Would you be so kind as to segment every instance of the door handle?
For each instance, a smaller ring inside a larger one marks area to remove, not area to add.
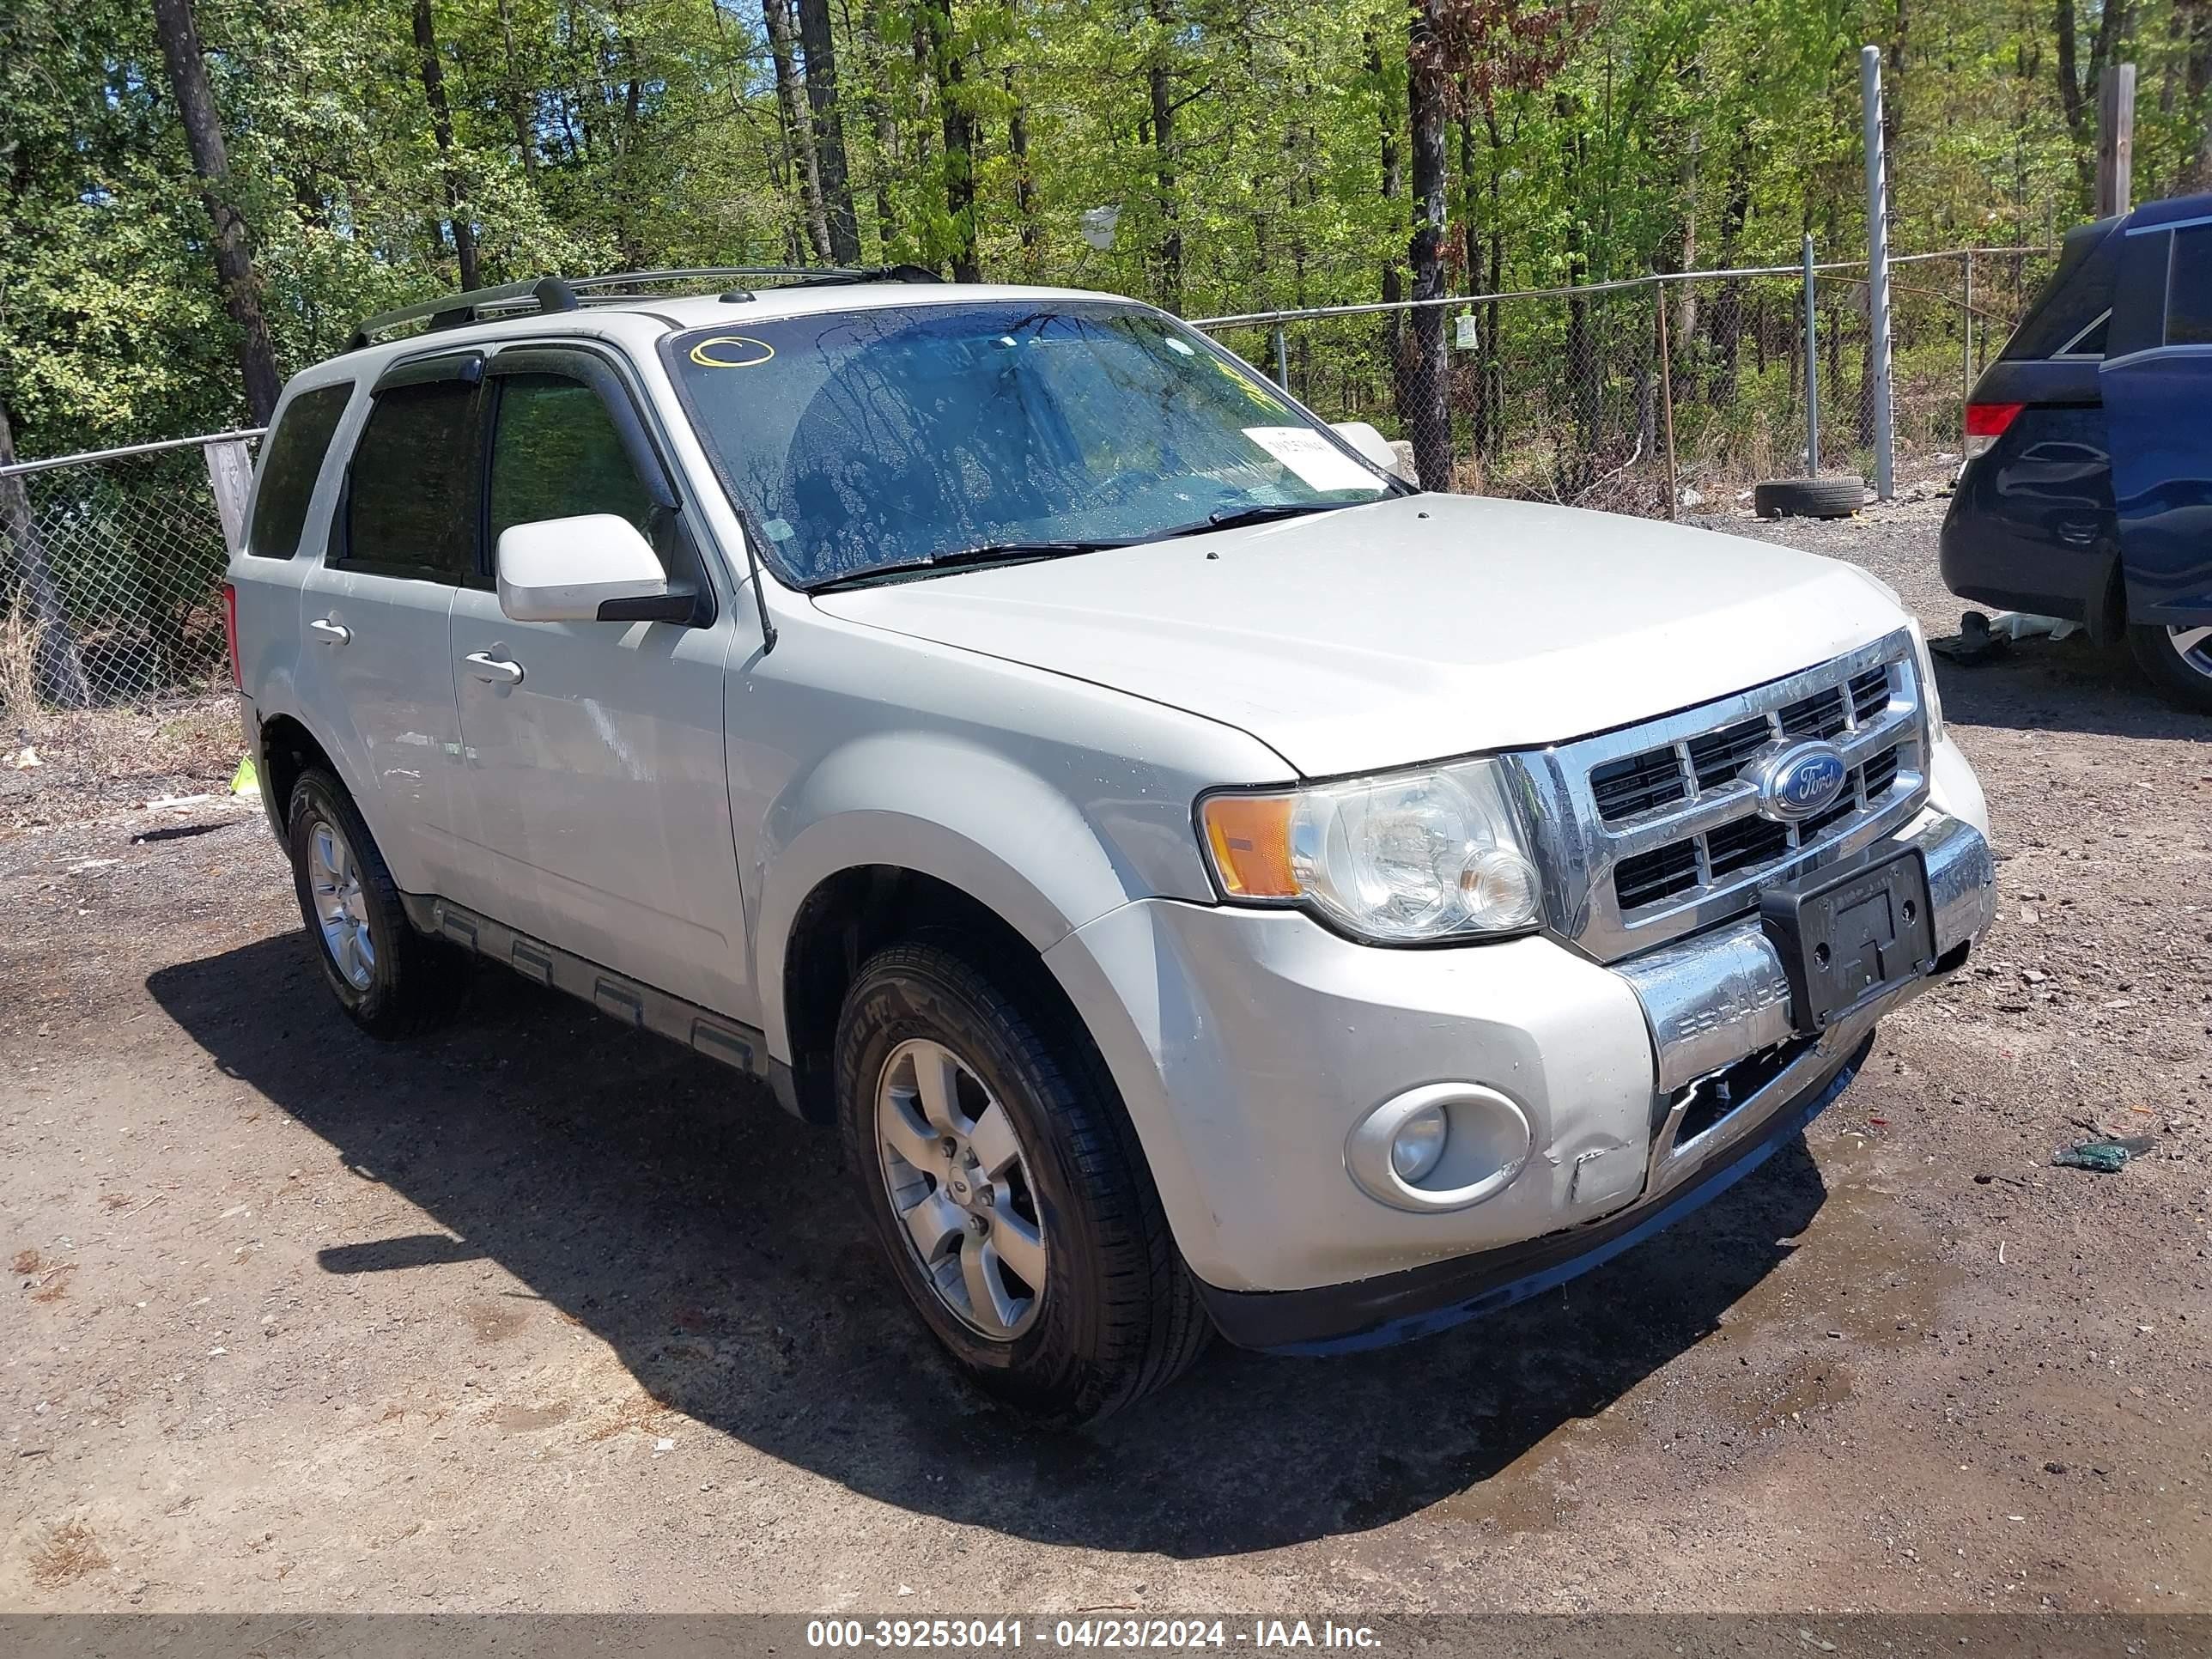
[[[512,685],[520,684],[526,676],[521,664],[512,660],[495,658],[485,653],[474,653],[465,657],[464,660],[475,678],[494,684]]]
[[[353,633],[348,627],[327,618],[312,620],[308,625],[323,643],[333,646],[342,646],[350,640]]]

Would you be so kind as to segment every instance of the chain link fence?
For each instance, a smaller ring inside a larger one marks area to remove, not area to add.
[[[1650,514],[1734,500],[1762,478],[1807,476],[1813,421],[1820,421],[1820,471],[1874,474],[1875,385],[1864,267],[1822,266],[1813,284],[1812,370],[1808,378],[1805,280],[1799,269],[1726,270],[1415,305],[1370,305],[1200,320],[1198,325],[1279,380],[1328,420],[1366,420],[1406,447],[1410,471],[1428,488],[1552,500],[1621,512]],[[1908,483],[1946,477],[1961,459],[1964,407],[1973,377],[2001,346],[2051,265],[2045,251],[1961,251],[1893,261],[1891,312],[1897,477]]]
[[[1804,476],[1813,416],[1819,419],[1820,471],[1875,474],[1873,380],[1864,269],[1829,265],[1817,274],[1809,365],[1802,274],[1792,269],[1723,271],[1413,306],[1376,305],[1205,320],[1201,325],[1251,362],[1268,367],[1327,419],[1369,421],[1409,451],[1407,470],[1431,488],[1543,499],[1640,514],[1733,505],[1760,478]],[[0,714],[23,721],[33,710],[136,704],[219,688],[226,669],[220,580],[243,506],[253,431],[0,467]],[[1949,476],[1961,452],[1963,406],[1974,374],[1997,350],[2051,266],[2047,251],[1956,252],[1894,260],[1891,289],[1897,478],[1905,490]]]
[[[20,722],[36,710],[135,704],[210,690],[222,684],[228,671],[221,589],[229,541],[243,507],[253,433],[234,433],[0,468],[0,714]]]

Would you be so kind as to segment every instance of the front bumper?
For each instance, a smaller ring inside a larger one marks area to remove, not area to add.
[[[1910,981],[1812,1040],[1794,1034],[1780,960],[1753,921],[1722,927],[1607,968],[1540,937],[1458,951],[1389,951],[1353,945],[1298,915],[1149,900],[1102,916],[1047,954],[1105,1054],[1139,1132],[1179,1246],[1225,1334],[1251,1346],[1315,1347],[1389,1341],[1479,1313],[1585,1271],[1732,1184],[1845,1085],[1877,1021],[1927,982]],[[1444,1081],[1505,1097],[1528,1129],[1520,1169],[1478,1201],[1425,1211],[1377,1200],[1347,1170],[1348,1136],[1380,1103]],[[1941,968],[1954,968],[1994,915],[1994,873],[1987,842],[1975,824],[1933,807],[1899,836],[1926,856]],[[1721,1110],[1705,1095],[1717,1073],[1734,1082]],[[1978,818],[1978,792],[1959,807]]]

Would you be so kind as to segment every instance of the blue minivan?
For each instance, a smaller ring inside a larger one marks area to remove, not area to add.
[[[1966,416],[1970,452],[1942,532],[1941,569],[1952,592],[1981,603],[2079,621],[2100,642],[2126,639],[2146,675],[2172,699],[2212,713],[2212,193],[2160,202],[2075,229],[2066,237],[2058,268],[2002,351],[1975,383]]]

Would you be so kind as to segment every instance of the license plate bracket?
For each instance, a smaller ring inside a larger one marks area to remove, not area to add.
[[[1901,984],[1933,971],[1936,955],[1931,906],[1924,856],[1909,846],[1768,888],[1761,896],[1761,919],[1791,984],[1793,1026],[1802,1034],[1816,1035]]]

